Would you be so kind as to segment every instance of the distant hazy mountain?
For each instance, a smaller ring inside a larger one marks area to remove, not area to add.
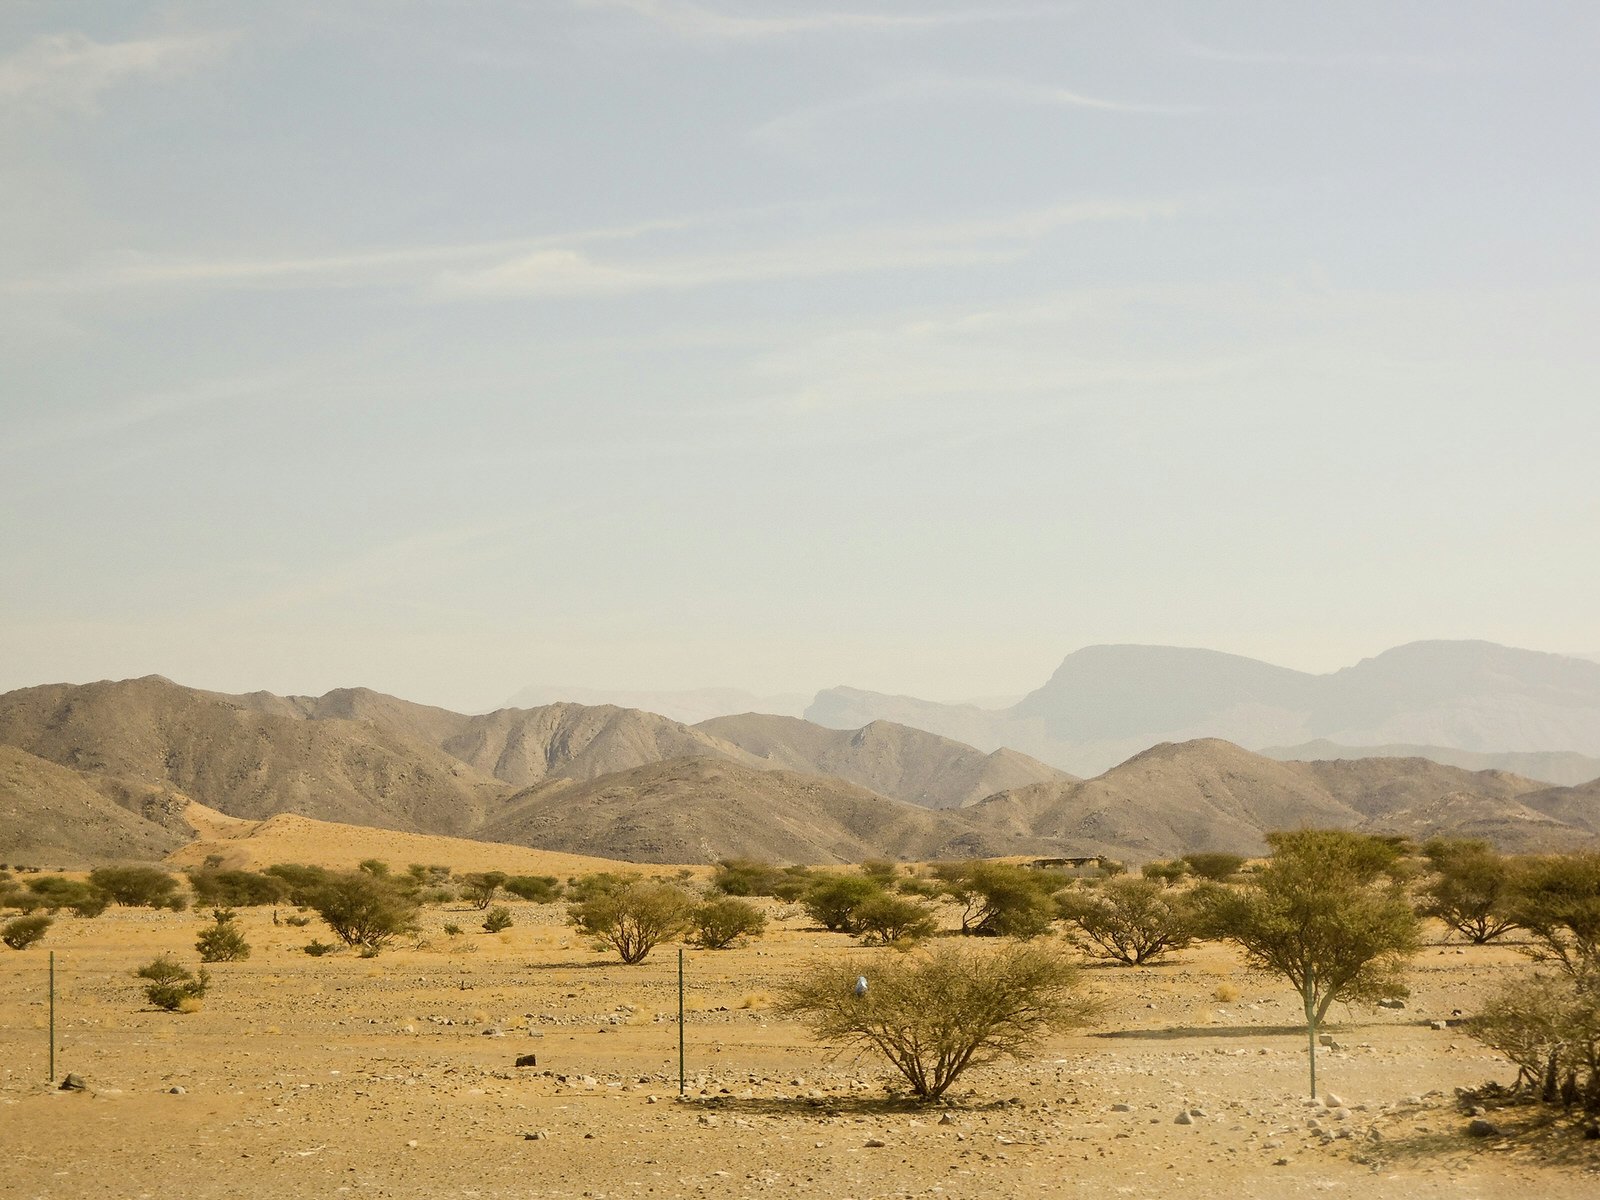
[[[691,725],[716,717],[746,713],[758,713],[800,717],[813,697],[799,693],[762,696],[738,689],[714,688],[677,691],[645,691],[621,689],[599,689],[559,685],[530,685],[509,699],[504,707],[529,708],[564,702],[586,705],[604,705],[645,710]]]
[[[1320,739],[1295,746],[1262,748],[1259,753],[1267,757],[1287,761],[1343,760],[1367,758],[1422,758],[1472,771],[1501,771],[1544,782],[1569,787],[1600,779],[1600,758],[1562,751],[1485,753],[1439,746],[1396,744],[1355,747]]]
[[[840,688],[820,692],[805,715],[821,725],[846,729],[884,718],[959,739],[985,750],[1007,745],[1077,774],[1095,775],[1155,742],[1213,737],[1248,747],[1291,746],[1320,739],[1352,747],[1416,744],[1487,753],[1561,751],[1600,758],[1600,662],[1480,643],[1433,641],[1405,645],[1328,675],[1314,675],[1215,651],[1155,646],[1092,646],[1068,656],[1046,684],[1009,708],[992,710]]]
[[[934,809],[958,808],[1003,790],[1037,782],[1071,780],[1071,776],[1018,752],[1002,748],[987,755],[966,744],[889,721],[878,721],[856,730],[833,730],[793,717],[747,714],[711,719],[696,727],[752,754],[762,765],[840,778],[889,797]]]

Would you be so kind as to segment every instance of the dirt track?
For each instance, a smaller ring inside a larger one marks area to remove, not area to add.
[[[1343,1048],[1320,1054],[1320,1082],[1350,1109],[1346,1118],[1306,1103],[1304,1043],[1285,987],[1243,970],[1229,951],[1208,945],[1154,969],[1095,967],[1085,973],[1107,1002],[1100,1027],[1053,1041],[1030,1061],[970,1073],[953,1105],[924,1109],[892,1099],[875,1059],[830,1059],[798,1027],[765,1011],[767,995],[810,956],[850,946],[791,915],[753,947],[688,954],[688,1098],[677,1100],[675,949],[663,948],[637,968],[601,956],[564,926],[561,907],[512,904],[517,923],[503,935],[443,935],[445,921],[476,929],[475,911],[428,909],[426,944],[363,960],[346,953],[316,960],[298,949],[322,928],[273,925],[267,909],[240,914],[256,953],[247,962],[217,965],[203,1012],[181,1016],[148,1009],[130,970],[165,949],[191,963],[201,915],[113,909],[94,922],[62,917],[42,946],[0,958],[0,1141],[6,1197],[129,1196],[731,1196],[814,1192],[828,1197],[1110,1195],[1473,1197],[1592,1197],[1600,1187],[1600,1144],[1560,1135],[1470,1139],[1452,1090],[1513,1073],[1464,1034],[1427,1025],[1473,1006],[1486,979],[1525,967],[1512,951],[1429,947],[1418,960],[1407,1010],[1351,1009],[1333,1035]],[[90,1090],[65,1094],[46,1083],[45,950],[58,954],[58,1076],[80,1072]],[[531,1052],[537,1068],[512,1065]]]

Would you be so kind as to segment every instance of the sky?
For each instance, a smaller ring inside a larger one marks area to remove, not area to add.
[[[356,685],[476,712],[531,684],[804,692],[839,684],[948,700],[1029,691],[1072,649],[1108,641],[1204,646],[1325,672],[1416,638],[1478,638],[1555,652],[1600,651],[1600,74],[1600,9],[1591,3],[1390,3],[731,0],[6,0],[0,22],[0,689],[157,673],[197,687],[305,693]]]

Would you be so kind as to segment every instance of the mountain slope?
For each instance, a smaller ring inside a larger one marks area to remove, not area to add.
[[[1069,776],[1028,756],[1003,748],[987,755],[965,744],[893,722],[877,721],[859,729],[845,731],[830,729],[793,717],[747,714],[704,721],[697,728],[745,750],[763,765],[840,778],[894,799],[936,809],[959,808],[1000,791],[1039,782],[1071,780]]]
[[[444,833],[465,832],[481,822],[490,803],[508,789],[441,751],[375,721],[337,718],[310,720],[263,711],[265,706],[184,688],[160,677],[25,689],[0,696],[0,741],[61,765],[138,786],[165,785],[232,816],[263,818],[279,812],[294,812],[353,824]]]
[[[1569,787],[1600,779],[1600,759],[1570,752],[1552,751],[1499,752],[1495,753],[1462,750],[1444,746],[1413,744],[1390,744],[1356,747],[1318,739],[1293,746],[1271,746],[1258,750],[1262,755],[1283,761],[1306,761],[1375,758],[1418,758],[1475,772],[1496,770],[1551,784]]]
[[[701,863],[728,857],[749,857],[788,863],[837,863],[876,857],[922,858],[996,852],[992,843],[959,817],[889,800],[843,781],[779,770],[760,770],[716,758],[685,758],[656,763],[585,782],[554,781],[510,798],[504,814],[482,831],[482,836],[498,841],[646,862]]]
[[[9,746],[0,746],[0,863],[73,867],[115,860],[158,860],[186,840],[183,834],[122,807],[97,789],[87,776]]]

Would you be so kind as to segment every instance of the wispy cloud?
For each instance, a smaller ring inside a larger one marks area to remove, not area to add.
[[[1184,41],[1179,44],[1181,53],[1201,60],[1244,65],[1276,66],[1292,68],[1378,70],[1407,70],[1437,73],[1461,71],[1472,65],[1463,57],[1396,53],[1387,51],[1332,53],[1310,53],[1267,51],[1239,51]]]
[[[442,295],[459,297],[611,295],[785,279],[803,279],[872,272],[1011,261],[1024,254],[1030,244],[1068,226],[1085,223],[1170,217],[1178,210],[1174,202],[1095,201],[1028,210],[995,217],[873,229],[833,236],[790,240],[751,249],[699,256],[603,261],[570,247],[543,249],[477,270],[446,273],[438,282]]]
[[[103,94],[130,81],[171,79],[192,71],[222,57],[237,39],[237,34],[226,32],[159,36],[119,42],[97,42],[77,31],[42,36],[0,61],[0,98],[17,104],[93,112]]]
[[[1040,5],[1022,6],[983,5],[961,9],[898,13],[801,10],[793,13],[753,16],[744,14],[732,15],[681,0],[579,0],[581,7],[629,10],[681,36],[718,39],[758,39],[827,32],[892,32],[1014,20],[1053,15],[1063,10]]]
[[[750,135],[756,142],[776,145],[802,139],[823,126],[865,110],[881,107],[978,100],[1019,106],[1084,110],[1115,114],[1161,116],[1187,116],[1203,110],[1195,106],[1132,101],[1092,95],[1061,86],[1010,79],[934,76],[904,80],[797,110],[758,125]]]

